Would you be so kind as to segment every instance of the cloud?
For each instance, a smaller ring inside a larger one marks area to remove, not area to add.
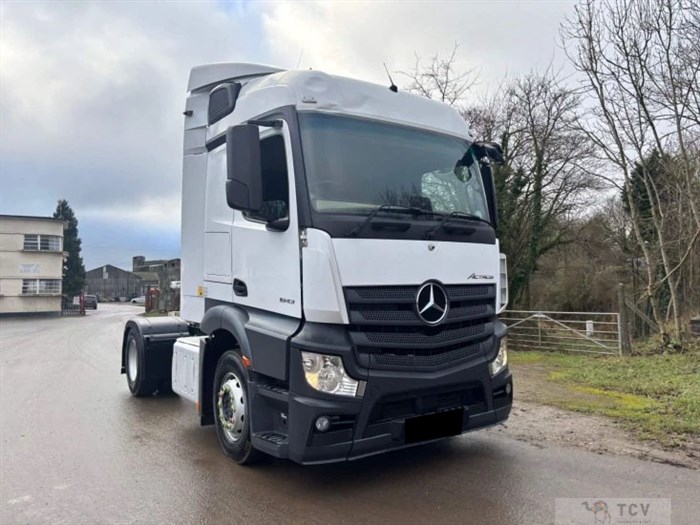
[[[65,197],[79,210],[119,209],[137,204],[151,208],[153,200],[180,196],[182,118],[187,78],[191,66],[206,62],[261,59],[255,27],[255,13],[222,10],[218,4],[197,3],[157,4],[136,2],[102,3],[51,3],[3,4],[1,57],[2,111],[0,154],[3,192],[2,207],[15,209],[25,196],[37,203]],[[167,208],[176,217],[177,209]]]
[[[194,2],[5,2],[0,5],[0,213],[50,215],[58,198],[68,198],[81,222],[81,231],[99,241],[102,232],[120,230],[121,234],[110,234],[110,255],[93,240],[85,243],[85,255],[92,265],[108,263],[117,252],[121,261],[136,249],[145,256],[154,242],[145,229],[172,243],[157,250],[178,252],[182,141],[182,123],[188,73],[192,66],[212,62],[261,62],[294,69],[303,50],[299,65],[386,84],[383,61],[394,71],[410,69],[416,52],[425,57],[450,50],[459,41],[461,65],[481,70],[482,91],[497,84],[506,72],[517,73],[547,65],[554,53],[559,21],[573,4],[568,0],[559,2],[291,2],[271,3],[198,1]],[[406,81],[394,74],[398,84]]]
[[[565,15],[573,10],[574,0],[563,0],[555,2],[357,2],[311,2],[272,4],[263,14],[263,27],[271,41],[270,51],[277,62],[296,65],[302,49],[301,66],[383,83],[387,82],[383,61],[394,71],[408,70],[415,64],[415,53],[426,59],[436,53],[449,54],[455,43],[459,44],[458,60],[464,69],[475,68],[481,73],[480,91],[495,88],[506,74],[520,74],[535,68],[544,69],[551,60],[563,57],[556,47],[559,24]],[[400,85],[402,78],[393,79]]]

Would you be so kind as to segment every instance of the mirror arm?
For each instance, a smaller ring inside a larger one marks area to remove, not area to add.
[[[489,208],[489,215],[494,229],[496,229],[498,225],[498,214],[495,181],[492,164],[488,162],[480,162],[480,169],[485,191],[486,189],[487,204]]]

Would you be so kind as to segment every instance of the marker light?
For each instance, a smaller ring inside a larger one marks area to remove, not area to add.
[[[501,253],[499,259],[499,265],[500,269],[499,274],[499,286],[498,309],[498,314],[505,310],[508,302],[508,283],[507,262],[506,255]]]

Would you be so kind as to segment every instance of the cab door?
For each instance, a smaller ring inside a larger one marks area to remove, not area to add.
[[[232,254],[233,302],[261,310],[260,314],[274,314],[297,319],[301,319],[301,277],[299,231],[290,134],[290,128],[285,120],[279,129],[260,128],[261,161],[263,184],[263,208],[259,214],[234,210],[232,230]],[[268,227],[269,220],[289,218],[288,226],[282,232]],[[259,324],[266,324],[259,320]]]

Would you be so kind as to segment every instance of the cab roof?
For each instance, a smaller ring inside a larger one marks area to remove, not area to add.
[[[288,71],[265,65],[236,63],[232,64],[214,64],[193,68],[188,87],[189,91],[209,90],[223,82],[237,81],[243,84],[233,116],[247,103],[252,106],[271,105],[268,110],[292,104],[299,111],[318,111],[391,122],[459,136],[469,140],[474,140],[464,119],[456,109],[444,103],[403,91],[393,92],[386,86],[312,70],[294,70]]]

